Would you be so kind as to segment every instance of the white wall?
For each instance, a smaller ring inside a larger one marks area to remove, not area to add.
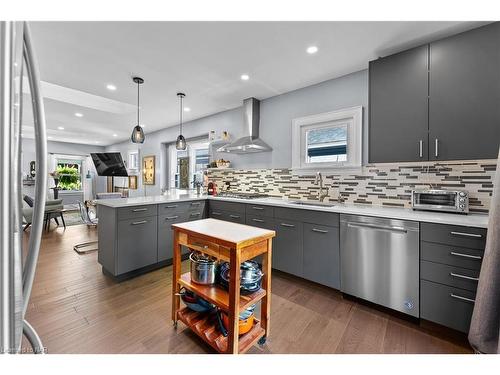
[[[87,156],[92,152],[104,152],[104,146],[97,146],[71,143],[51,141],[47,141],[47,149],[48,153],[81,156]],[[23,138],[22,143],[22,166],[21,164],[23,180],[29,172],[29,165],[31,161],[36,160],[35,144],[33,139]],[[95,192],[102,192],[106,191],[106,177],[97,177],[94,172],[92,175],[95,180]],[[34,186],[23,186],[23,192],[28,195],[33,196],[34,194]],[[49,180],[49,186],[53,186],[53,182]],[[91,167],[91,172],[95,170],[92,164]],[[49,191],[49,197],[52,198],[51,191]],[[48,167],[48,172],[51,172],[49,165]],[[85,175],[87,171],[85,169],[84,174]]]
[[[243,155],[221,154],[216,156],[231,160],[234,168],[291,168],[291,122],[294,118],[331,111],[353,106],[363,106],[363,144],[363,161],[367,160],[368,71],[365,70],[280,95],[261,101],[260,132],[260,137],[273,148],[272,152]],[[140,148],[140,157],[147,155],[156,155],[156,185],[147,187],[147,195],[159,194],[162,187],[166,187],[166,173],[161,173],[166,167],[167,160],[162,143],[169,143],[174,142],[178,134],[178,127],[171,127],[152,133],[148,133],[144,144],[138,146],[133,144],[129,141],[106,147],[106,151],[120,151],[125,161],[129,150]],[[229,131],[231,138],[235,139],[242,136],[243,128],[242,107],[222,112],[183,124],[185,138],[191,138],[207,134],[213,129],[219,134],[224,130]],[[139,190],[129,192],[131,196],[144,195],[141,182],[139,177]]]

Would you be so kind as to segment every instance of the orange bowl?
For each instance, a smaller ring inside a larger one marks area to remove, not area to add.
[[[250,331],[253,326],[254,320],[254,315],[252,314],[251,316],[246,319],[239,319],[239,335],[242,335]],[[229,319],[227,314],[225,313],[221,313],[224,327],[228,330],[229,324]]]

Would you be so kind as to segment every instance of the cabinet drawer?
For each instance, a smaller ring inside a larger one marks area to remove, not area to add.
[[[188,211],[199,211],[203,212],[204,210],[206,205],[206,201],[204,200],[198,200],[200,201],[183,202],[183,203]]]
[[[484,252],[481,250],[472,249],[427,242],[421,241],[421,260],[429,261],[464,268],[479,271],[481,267],[481,264]]]
[[[271,217],[266,217],[255,215],[251,215],[247,214],[246,217],[246,225],[258,227],[267,229],[274,230],[274,219],[270,218]]]
[[[306,279],[338,289],[340,289],[340,261],[339,238],[339,228],[314,224],[303,224],[303,275]]]
[[[256,215],[261,216],[274,217],[274,207],[270,206],[253,204],[247,204],[246,207],[246,214],[249,215]]]
[[[436,263],[425,261],[420,261],[420,278],[425,280],[439,283],[458,288],[465,289],[476,292],[479,278],[479,271],[462,268]]]
[[[421,314],[421,318],[440,324],[459,331],[467,333],[469,328],[473,310],[475,298],[475,293],[470,291],[455,288],[423,280],[420,282]]]
[[[339,214],[327,212],[317,211],[306,209],[295,209],[291,208],[275,207],[274,213],[276,218],[301,221],[306,223],[310,223],[331,226],[339,227]]]
[[[140,206],[123,207],[118,209],[118,220],[124,220],[138,218],[153,216],[157,216],[157,205],[144,205]]]
[[[219,252],[219,245],[215,243],[208,241],[205,239],[197,237],[192,235],[188,235],[187,241],[188,245],[188,247],[192,249],[201,251],[207,254],[218,257],[220,255]]]
[[[245,216],[243,213],[235,212],[230,212],[212,209],[210,211],[210,217],[216,219],[234,222],[244,224],[245,220]]]
[[[428,223],[421,223],[421,239],[424,241],[439,243],[455,246],[484,250],[486,238],[486,229],[480,228],[469,227]]]
[[[241,203],[233,202],[210,200],[209,204],[210,210],[221,211],[227,211],[234,212],[242,214],[245,214],[245,204]]]
[[[123,220],[118,223],[118,242],[117,265],[117,275],[131,271],[153,264],[157,262],[157,216],[151,217],[136,218],[127,220]]]

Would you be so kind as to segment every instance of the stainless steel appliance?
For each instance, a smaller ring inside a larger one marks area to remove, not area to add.
[[[33,327],[24,319],[32,288],[39,251],[43,222],[43,212],[45,207],[47,179],[47,154],[45,116],[39,84],[39,76],[32,45],[28,24],[24,22],[9,22],[1,21],[0,26],[0,190],[0,318],[0,353],[20,353],[23,333],[33,347],[35,353],[43,352],[42,342]],[[36,152],[35,179],[35,197],[32,222],[24,265],[22,261],[22,228],[21,201],[22,197],[21,148],[21,118],[23,102],[23,72],[28,77],[31,99],[26,102],[32,103],[34,124]]]
[[[425,210],[449,212],[464,213],[469,213],[469,196],[467,191],[459,190],[445,190],[430,189],[426,190],[412,190],[412,208],[415,210]]]
[[[370,301],[419,318],[419,223],[410,221],[353,215],[340,215],[341,291],[348,294]]]

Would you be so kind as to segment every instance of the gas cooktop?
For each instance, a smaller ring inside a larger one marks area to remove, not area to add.
[[[258,193],[251,193],[235,192],[223,191],[225,192],[221,192],[217,195],[220,197],[230,198],[245,199],[250,199],[267,198],[268,196],[269,195]]]

